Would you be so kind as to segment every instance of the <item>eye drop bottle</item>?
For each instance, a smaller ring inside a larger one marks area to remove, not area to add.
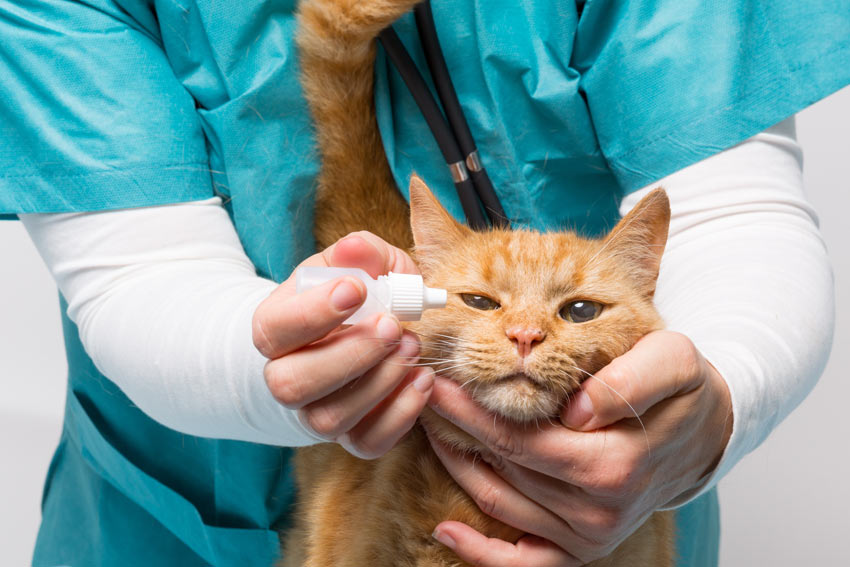
[[[364,270],[356,268],[318,267],[301,267],[296,270],[296,292],[301,293],[331,280],[346,276],[355,277],[364,283],[368,291],[366,301],[343,323],[350,324],[356,323],[376,313],[392,313],[401,321],[415,321],[420,319],[423,311],[432,308],[444,308],[447,301],[447,290],[426,287],[420,275],[390,273],[375,280]]]

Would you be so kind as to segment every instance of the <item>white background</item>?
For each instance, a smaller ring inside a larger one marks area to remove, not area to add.
[[[721,565],[731,567],[816,565],[820,567],[850,565],[850,385],[847,375],[850,364],[850,259],[850,86],[798,115],[798,138],[805,152],[805,181],[809,197],[820,215],[822,231],[832,256],[836,279],[838,315],[833,353],[823,379],[802,406],[783,423],[762,447],[749,456],[721,483],[722,522]],[[66,369],[62,348],[57,295],[54,285],[18,222],[0,222],[0,469],[0,566],[28,566],[39,520],[39,504],[43,479],[61,428]],[[788,300],[806,302],[805,296]]]

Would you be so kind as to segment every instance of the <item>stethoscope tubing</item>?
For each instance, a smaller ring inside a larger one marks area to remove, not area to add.
[[[509,228],[509,222],[486,170],[481,163],[476,146],[449,74],[438,39],[429,0],[414,7],[416,22],[428,66],[444,111],[444,115],[418,69],[396,33],[390,26],[379,34],[379,38],[388,56],[407,86],[434,136],[449,169],[468,223],[475,230],[486,230],[491,222],[494,227]]]
[[[444,111],[464,158],[465,164],[471,177],[477,194],[493,226],[508,228],[509,222],[498,198],[491,180],[481,162],[476,144],[464,114],[449,73],[436,31],[430,0],[425,0],[414,7],[414,16],[428,66]]]
[[[387,28],[380,33],[379,38],[388,56],[395,66],[421,111],[449,167],[462,208],[469,224],[473,229],[480,230],[487,228],[488,224],[481,209],[473,183],[463,163],[463,155],[451,131],[425,81],[416,69],[415,64],[392,28]]]

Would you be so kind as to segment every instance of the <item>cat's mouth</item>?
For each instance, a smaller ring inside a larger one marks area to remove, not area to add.
[[[498,381],[501,382],[519,385],[526,383],[535,387],[541,387],[545,385],[545,382],[541,379],[531,374],[523,372],[516,372],[503,377]]]

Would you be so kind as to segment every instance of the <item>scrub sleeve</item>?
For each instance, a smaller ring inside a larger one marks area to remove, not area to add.
[[[221,196],[258,274],[280,281],[315,247],[310,233],[317,162],[307,109],[299,88],[293,41],[293,1],[245,0],[241,2],[113,0],[44,3],[0,2],[0,214],[82,211],[151,205]],[[455,84],[482,154],[505,207],[516,224],[540,228],[568,227],[596,235],[614,224],[622,195],[749,137],[850,82],[850,13],[825,0],[765,2],[670,0],[652,2],[518,3],[505,0],[442,1],[433,5],[438,30]],[[278,551],[277,528],[284,527],[293,496],[289,449],[184,435],[161,426],[143,414],[86,357],[73,322],[63,319],[69,362],[69,389],[63,433],[46,482],[35,565],[270,565]],[[423,175],[449,210],[459,216],[461,211],[438,150],[405,87],[380,53],[376,73],[376,107],[387,154],[403,193],[413,169]],[[677,511],[679,566],[717,565],[718,508],[713,490]],[[421,64],[412,18],[404,17],[395,28]]]

